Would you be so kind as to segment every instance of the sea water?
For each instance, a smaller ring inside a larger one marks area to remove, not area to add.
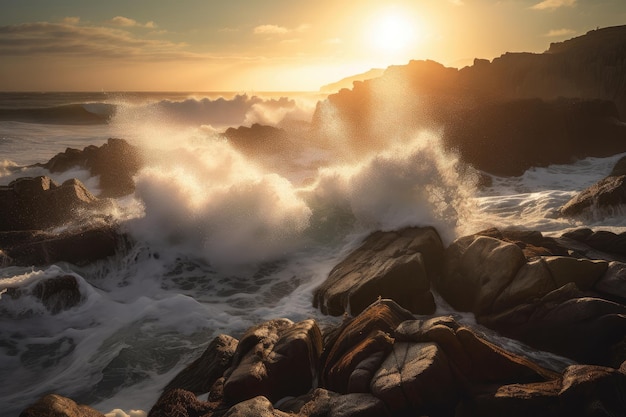
[[[418,131],[393,137],[371,152],[352,152],[359,139],[342,137],[336,120],[328,120],[327,137],[312,139],[306,130],[317,104],[324,97],[314,93],[265,94],[183,93],[0,93],[0,186],[22,176],[47,175],[60,182],[78,177],[96,195],[99,180],[79,168],[55,175],[31,164],[46,161],[67,147],[101,146],[110,137],[124,138],[141,149],[147,163],[135,178],[136,193],[119,199],[109,214],[131,238],[132,244],[111,258],[81,267],[65,263],[39,267],[0,267],[0,381],[0,409],[3,415],[14,416],[47,392],[61,394],[116,417],[143,415],[156,400],[162,388],[221,332],[239,337],[246,328],[267,319],[285,317],[295,321],[313,317],[324,327],[341,319],[323,316],[312,307],[312,293],[335,265],[373,230],[391,230],[409,225],[435,226],[447,245],[457,237],[491,227],[515,227],[557,235],[568,229],[584,226],[619,231],[626,225],[622,217],[580,220],[559,218],[556,210],[581,190],[607,175],[619,157],[582,159],[571,164],[530,169],[520,177],[494,179],[492,186],[478,189],[474,175],[459,173],[457,156],[443,151],[438,132]],[[70,274],[77,279],[83,299],[80,305],[53,315],[35,297],[1,295],[9,287],[32,288],[44,279]],[[282,128],[290,134],[284,148],[241,150],[221,134],[229,127],[250,126],[256,123]],[[558,366],[568,362],[492,335],[500,344]],[[438,313],[455,313],[438,297]],[[459,315],[459,319],[472,322],[470,315]]]

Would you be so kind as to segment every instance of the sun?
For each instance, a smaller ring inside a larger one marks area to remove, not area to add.
[[[400,52],[404,52],[412,46],[415,41],[417,32],[416,22],[406,14],[394,9],[383,13],[375,17],[368,29],[370,45],[380,52],[388,52],[393,53]]]

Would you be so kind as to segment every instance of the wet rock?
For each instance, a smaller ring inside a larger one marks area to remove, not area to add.
[[[393,333],[396,327],[403,321],[413,319],[413,315],[393,301],[384,299],[375,302],[356,317],[348,320],[328,338],[324,346],[324,351],[320,359],[321,367],[321,373],[320,386],[339,393],[362,392],[369,389],[369,385],[371,378],[393,346]]]
[[[622,257],[626,256],[626,233],[621,233],[617,234],[609,231],[602,230],[594,231],[588,228],[581,228],[563,234],[562,237],[580,242],[592,248],[610,255],[614,257]],[[622,261],[626,261],[626,257]]]
[[[0,233],[0,246],[11,259],[13,265],[46,265],[62,261],[80,265],[85,265],[104,258],[114,255],[116,251],[125,241],[125,236],[121,235],[117,227],[109,226],[98,226],[91,228],[65,231],[59,234],[40,232],[35,231],[22,233]]]
[[[626,204],[626,174],[619,176],[610,176],[603,179],[584,190],[577,195],[560,208],[559,211],[563,216],[578,216],[587,213],[594,216],[594,211],[621,213],[620,206]]]
[[[67,275],[54,278],[47,279],[38,283],[31,293],[40,300],[52,314],[56,314],[62,311],[76,306],[81,303],[82,297],[78,283],[75,277],[71,275]]]
[[[285,411],[295,413],[299,416],[306,417],[385,417],[391,415],[382,401],[370,394],[360,393],[345,394],[343,395],[323,389],[319,388],[314,390],[309,394],[303,397],[298,398],[296,402],[300,406],[292,406],[290,407],[286,404],[280,408]]]
[[[238,344],[237,339],[227,335],[219,335],[214,338],[201,356],[190,364],[170,381],[164,389],[164,392],[174,389],[181,389],[192,392],[197,395],[208,392],[218,378],[222,377],[223,374],[231,365],[234,354]]]
[[[207,414],[209,415],[215,408],[213,404],[201,401],[191,392],[180,389],[175,389],[169,391],[162,395],[148,413],[148,417],[198,417]]]
[[[32,178],[26,177],[18,179],[5,186],[0,186],[0,231],[12,231],[43,230],[62,225],[76,219],[80,210],[101,210],[108,206],[108,202],[98,199],[91,194],[80,181],[73,179],[65,181],[61,186],[48,177],[41,176]]]
[[[104,415],[96,410],[84,405],[80,405],[68,398],[54,394],[50,394],[43,397],[21,412],[20,417],[104,417]]]
[[[609,262],[607,271],[594,285],[595,290],[613,300],[617,300],[622,304],[626,304],[626,264],[621,262],[614,262]]]
[[[235,353],[232,366],[224,375],[226,379],[224,385],[224,399],[227,404],[234,404],[258,396],[263,396],[273,402],[287,396],[295,396],[303,394],[310,390],[317,376],[317,365],[322,347],[321,333],[315,321],[307,320],[295,324],[288,319],[276,319],[258,325],[248,330],[240,340]]]
[[[435,309],[434,299],[430,290],[430,280],[440,270],[444,251],[442,241],[434,228],[407,228],[396,232],[377,232],[369,236],[362,245],[341,262],[331,271],[327,280],[314,293],[314,306],[319,308],[323,313],[337,316],[349,311],[353,315],[357,315],[378,298],[387,298],[392,299],[401,306],[416,314],[432,314]]]
[[[99,147],[93,145],[86,147],[82,150],[67,148],[65,152],[58,154],[44,164],[36,164],[54,173],[66,171],[74,167],[88,169],[93,176],[98,176],[101,190],[100,197],[118,197],[133,193],[135,188],[133,178],[144,164],[143,158],[138,148],[121,139],[109,138],[106,144]]]

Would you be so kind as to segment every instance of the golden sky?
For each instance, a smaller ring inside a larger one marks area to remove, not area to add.
[[[241,92],[264,91],[315,91],[322,85],[369,69],[407,63],[411,59],[432,59],[448,66],[461,67],[470,64],[475,57],[491,59],[509,51],[543,52],[550,44],[583,34],[594,28],[626,24],[626,0],[431,0],[378,1],[364,0],[227,0],[111,0],[98,2],[82,0],[0,0],[0,91],[230,91]]]

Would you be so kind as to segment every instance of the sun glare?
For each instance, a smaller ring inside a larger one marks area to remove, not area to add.
[[[398,10],[393,10],[376,17],[369,29],[370,44],[376,49],[383,52],[401,52],[405,51],[414,43],[416,36],[416,23],[408,16],[402,13]]]

